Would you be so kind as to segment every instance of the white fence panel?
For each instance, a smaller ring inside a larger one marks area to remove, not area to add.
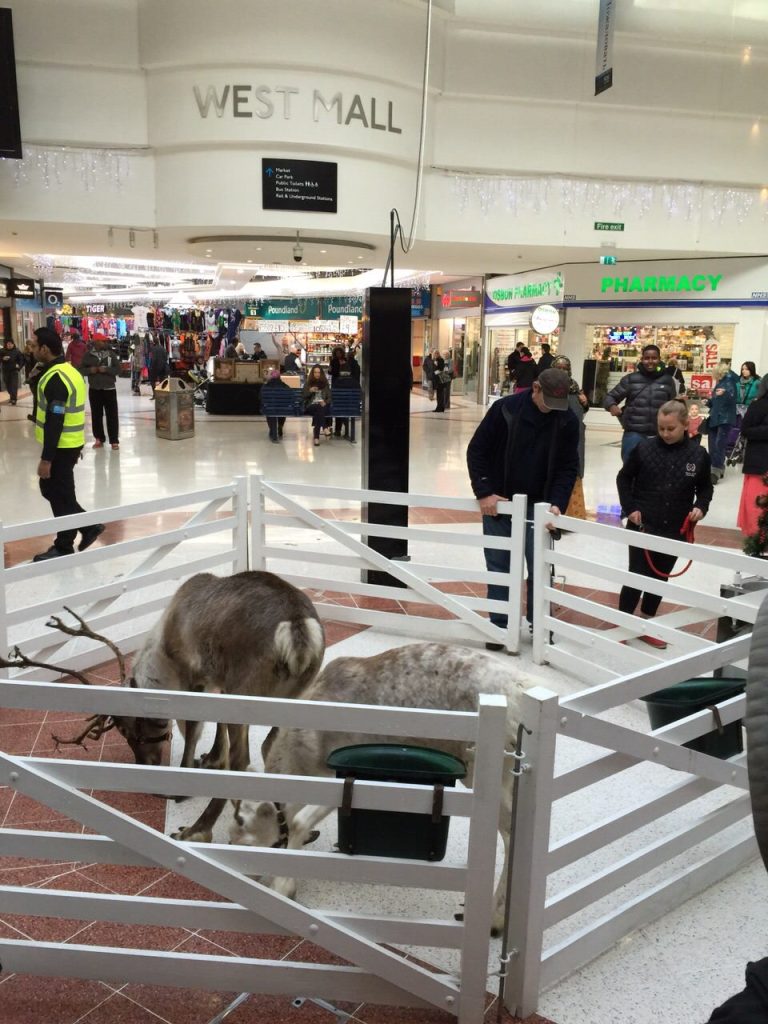
[[[240,571],[248,568],[247,481],[243,476],[226,485],[180,495],[70,516],[11,526],[0,525],[0,640],[4,651],[15,646],[30,660],[65,663],[69,669],[86,669],[110,659],[103,646],[94,640],[68,637],[46,627],[49,614],[61,615],[65,606],[77,611],[97,633],[107,628],[126,652],[137,649],[178,583],[194,573],[204,571]],[[62,527],[79,527],[96,521],[119,524],[126,539],[51,561],[9,566],[8,544],[57,532]],[[35,668],[15,672],[16,677],[50,677],[55,674]]]
[[[550,549],[545,524],[554,521],[544,506],[537,506],[535,520],[534,660],[561,666],[598,682],[563,700],[547,692],[529,691],[523,720],[534,732],[526,741],[528,773],[522,776],[513,855],[513,887],[526,912],[512,915],[508,943],[517,950],[506,995],[508,1008],[525,1016],[535,1009],[540,988],[551,984],[613,946],[617,940],[749,862],[758,852],[753,838],[743,753],[724,760],[680,745],[743,718],[745,696],[716,699],[715,711],[706,708],[652,731],[642,724],[632,701],[690,678],[704,676],[748,657],[750,633],[717,644],[683,631],[685,625],[710,622],[713,616],[726,616],[748,624],[756,618],[757,601],[719,596],[717,578],[709,580],[710,591],[636,576],[607,561],[606,544],[637,546],[674,553],[720,569],[754,571],[754,562],[739,553],[685,544],[559,517],[556,524],[601,543],[590,546],[589,557]],[[596,588],[618,583],[661,594],[684,607],[653,620],[638,620],[578,594],[562,593],[551,585],[551,576],[564,570],[587,573]],[[669,655],[629,650],[619,642],[642,633],[658,637],[673,646]],[[553,603],[615,626],[610,632],[560,620],[554,613]],[[568,809],[568,799],[580,796],[578,820]],[[601,716],[621,711],[623,725]],[[600,751],[585,759],[584,743]],[[564,766],[554,773],[555,750]],[[600,663],[613,654],[617,659],[607,668]]]
[[[255,475],[251,480],[251,548],[254,568],[269,568],[297,586],[310,589],[321,617],[372,626],[425,639],[445,639],[446,620],[427,614],[402,614],[404,603],[428,604],[449,614],[451,636],[457,640],[502,643],[511,654],[519,652],[520,636],[525,498],[519,495],[498,507],[513,518],[511,538],[492,538],[444,524],[429,526],[388,526],[365,521],[365,508],[372,503],[478,514],[477,501],[469,499],[268,482]],[[490,601],[482,591],[490,583],[499,583],[499,575],[485,571],[482,552],[485,547],[510,551],[509,596],[507,601]],[[407,540],[410,555],[407,561],[386,558],[366,542],[374,537]],[[492,624],[482,613],[493,611],[508,616],[507,629]],[[380,606],[386,602],[397,603],[392,612]],[[464,594],[461,589],[440,584],[467,584]],[[368,579],[371,571],[378,573],[378,583]],[[472,584],[481,589],[479,594],[470,593]],[[461,562],[464,551],[470,553],[465,565]],[[384,572],[394,582],[380,581]]]
[[[443,1008],[456,1015],[461,1024],[480,1024],[483,1018],[493,893],[494,865],[506,731],[506,701],[498,696],[481,697],[478,712],[433,711],[157,691],[0,679],[0,705],[111,714],[267,724],[467,741],[476,751],[473,789],[444,792],[444,813],[470,818],[466,863],[460,866],[378,857],[354,857],[301,850],[235,848],[177,842],[80,791],[89,789],[306,802],[339,808],[343,800],[344,780],[141,766],[51,758],[18,757],[0,753],[0,783],[53,808],[94,830],[98,835],[74,835],[17,830],[0,831],[3,854],[56,859],[64,854],[89,862],[153,864],[187,877],[231,902],[173,901],[117,896],[99,900],[90,893],[39,891],[32,895],[17,887],[0,887],[0,903],[10,912],[23,906],[26,913],[151,924],[192,921],[197,929],[275,930],[307,938],[353,963],[355,967],[307,967],[296,963],[166,954],[163,977],[150,951],[0,940],[0,958],[6,971],[185,985],[213,989],[273,992]],[[327,913],[305,908],[246,876],[251,874],[290,875],[447,889],[465,893],[465,923]],[[355,786],[353,806],[431,815],[434,797],[432,786],[359,781]],[[379,943],[446,945],[461,952],[461,982],[402,958]]]

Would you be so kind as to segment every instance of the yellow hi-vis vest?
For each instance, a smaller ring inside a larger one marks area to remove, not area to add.
[[[67,399],[65,403],[63,428],[57,448],[74,448],[83,447],[85,443],[85,407],[86,387],[84,379],[78,370],[67,362],[55,364],[43,373],[37,383],[37,392],[38,400],[35,431],[36,440],[42,445],[44,441],[44,430],[48,408],[48,404],[44,392],[46,385],[53,376],[58,375],[67,387]]]

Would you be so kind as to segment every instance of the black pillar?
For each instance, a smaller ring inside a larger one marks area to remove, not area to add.
[[[411,372],[411,289],[382,287],[367,290],[365,300],[363,347],[363,375],[364,397],[362,488],[407,493],[409,488],[409,447]],[[408,507],[369,502],[363,507],[362,516],[364,522],[401,526],[408,526]],[[374,550],[391,559],[407,557],[407,542],[403,539],[369,537],[367,543]],[[369,570],[365,578],[371,583],[401,585],[387,573]]]

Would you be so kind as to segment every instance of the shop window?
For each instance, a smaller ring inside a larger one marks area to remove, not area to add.
[[[526,327],[499,327],[490,329],[489,333],[490,337],[489,380],[488,395],[507,394],[510,390],[510,385],[507,367],[509,356],[520,341],[529,348],[534,359],[538,361],[542,354],[542,342],[550,344],[552,355],[557,355],[559,346],[560,332],[559,328],[547,336],[540,335]]]

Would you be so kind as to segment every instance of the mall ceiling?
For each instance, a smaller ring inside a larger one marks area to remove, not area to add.
[[[45,281],[63,284],[70,294],[116,293],[128,285],[136,292],[196,288],[224,294],[257,293],[268,281],[274,294],[291,294],[313,288],[328,292],[364,282],[381,283],[388,250],[386,229],[379,235],[357,235],[330,231],[301,233],[302,261],[298,267],[293,258],[295,234],[289,231],[221,238],[217,227],[197,228],[194,236],[179,228],[137,232],[132,240],[126,227],[109,236],[107,227],[78,224],[4,221],[0,244],[0,259],[33,276],[42,276],[41,267],[50,269]],[[704,47],[749,47],[768,43],[768,0],[626,0],[617,6],[617,31],[638,38],[647,36],[654,46],[674,48],[678,39],[688,48],[699,43]],[[395,269],[409,283],[438,282],[491,273],[511,273],[567,261],[596,261],[599,248],[502,244],[498,245],[418,241],[410,253],[395,250]],[[554,23],[559,34],[594,37],[597,0],[539,0],[522,8],[509,0],[433,0],[440,13],[465,28],[514,25],[530,35],[551,32]],[[619,260],[656,258],[656,251],[620,248]],[[334,289],[323,273],[337,267],[345,274]],[[690,250],[665,250],[665,258],[691,256]],[[427,0],[404,0],[422,6]],[[719,255],[698,250],[696,255]],[[168,263],[163,272],[157,261]]]

